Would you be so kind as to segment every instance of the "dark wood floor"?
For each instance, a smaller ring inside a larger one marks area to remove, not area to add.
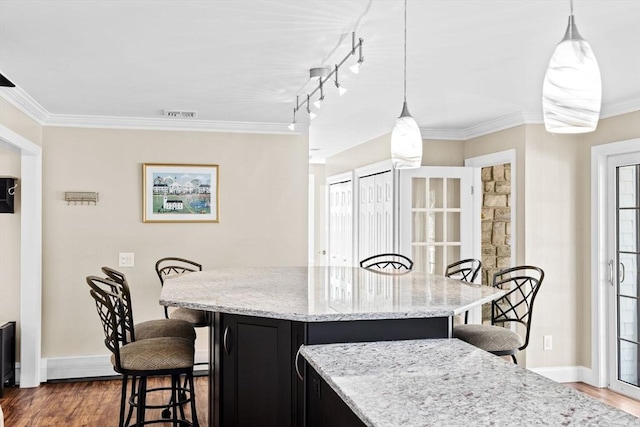
[[[0,401],[4,414],[6,427],[47,427],[58,426],[73,427],[80,426],[103,427],[116,426],[119,412],[120,380],[97,380],[89,381],[46,383],[37,388],[22,389],[16,388],[5,389],[4,397]],[[605,403],[623,410],[640,418],[640,401],[631,399],[606,389],[599,389],[583,383],[570,383],[566,385],[591,396]],[[205,427],[208,423],[207,402],[207,378],[202,376],[195,379],[196,385],[198,416],[201,426]],[[163,384],[160,379],[152,379],[150,385],[157,386]],[[167,423],[154,424],[160,426],[170,425]],[[157,412],[150,415],[157,417]]]

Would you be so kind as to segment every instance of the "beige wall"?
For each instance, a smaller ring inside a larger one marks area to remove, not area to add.
[[[1,97],[0,98],[0,124],[1,124],[9,128],[35,144],[42,146],[42,127],[36,122],[10,103]]]
[[[200,261],[205,268],[254,265],[306,265],[308,168],[308,147],[306,137],[272,135],[90,129],[46,127],[44,131],[43,234],[43,357],[55,357],[106,354],[100,324],[87,290],[85,276],[99,273],[100,266],[107,265],[117,268],[118,252],[135,252],[135,267],[122,269],[130,281],[137,322],[163,316],[159,303],[160,285],[154,270],[155,261],[164,256],[180,256]],[[143,223],[141,217],[142,163],[177,163],[218,164],[220,168],[220,223]],[[68,205],[63,199],[65,191],[97,191],[100,199],[96,206]],[[199,350],[206,349],[206,340],[199,339]]]
[[[20,337],[20,263],[21,193],[20,189],[21,163],[21,157],[18,151],[0,144],[0,176],[12,176],[18,178],[18,188],[15,195],[15,214],[0,214],[0,322],[11,320],[17,321],[17,340],[16,345],[17,357],[19,361]],[[35,144],[42,145],[42,134],[40,125],[2,98],[0,98],[0,124],[28,139]]]
[[[351,148],[335,155],[327,159],[326,168],[326,177],[349,171],[364,166],[391,159],[390,148],[390,133],[382,136]],[[423,149],[422,166],[464,166],[464,152],[465,146],[462,141],[440,140],[435,140],[423,139]]]
[[[544,269],[545,278],[536,299],[529,346],[526,351],[527,367],[577,366],[579,362],[579,346],[583,332],[582,326],[588,319],[583,316],[579,287],[582,281],[580,252],[588,247],[583,240],[580,232],[582,211],[580,185],[580,137],[575,135],[552,135],[545,130],[544,125],[526,125],[525,212],[525,263]],[[553,335],[553,350],[543,351],[543,335]]]

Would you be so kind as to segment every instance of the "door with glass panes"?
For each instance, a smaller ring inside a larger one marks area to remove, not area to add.
[[[400,171],[400,196],[399,200],[400,222],[400,248],[402,253],[411,257],[414,262],[414,269],[434,274],[443,275],[447,265],[459,260],[474,257],[473,248],[474,235],[473,224],[473,168],[455,167],[423,167]]]
[[[609,275],[608,299],[609,311],[609,388],[638,399],[640,395],[640,340],[638,330],[640,315],[639,267],[640,263],[640,152],[611,156],[608,160],[608,216],[608,253],[610,270]]]

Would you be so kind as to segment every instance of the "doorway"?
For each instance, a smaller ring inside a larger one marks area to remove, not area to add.
[[[608,345],[609,350],[608,359],[609,389],[637,398],[640,394],[640,344],[638,334],[640,307],[638,269],[640,262],[640,151],[638,152],[609,156],[607,163],[607,183],[609,200],[607,204],[607,255],[609,259],[609,285],[607,295],[608,313],[607,317]]]
[[[637,333],[638,319],[637,291],[638,277],[638,258],[633,256],[638,247],[638,211],[629,200],[635,190],[636,208],[638,201],[638,175],[632,176],[640,160],[640,137],[630,140],[591,146],[591,348],[592,375],[589,383],[598,387],[608,387],[636,399],[640,399],[640,389],[631,383],[638,383],[638,337]],[[633,241],[635,232],[635,252]],[[635,299],[632,294],[635,287]]]

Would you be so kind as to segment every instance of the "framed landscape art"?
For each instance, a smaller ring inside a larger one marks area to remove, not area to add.
[[[189,164],[156,164],[144,163],[143,168],[143,222],[219,222],[219,208],[218,204],[219,196],[219,165]]]

